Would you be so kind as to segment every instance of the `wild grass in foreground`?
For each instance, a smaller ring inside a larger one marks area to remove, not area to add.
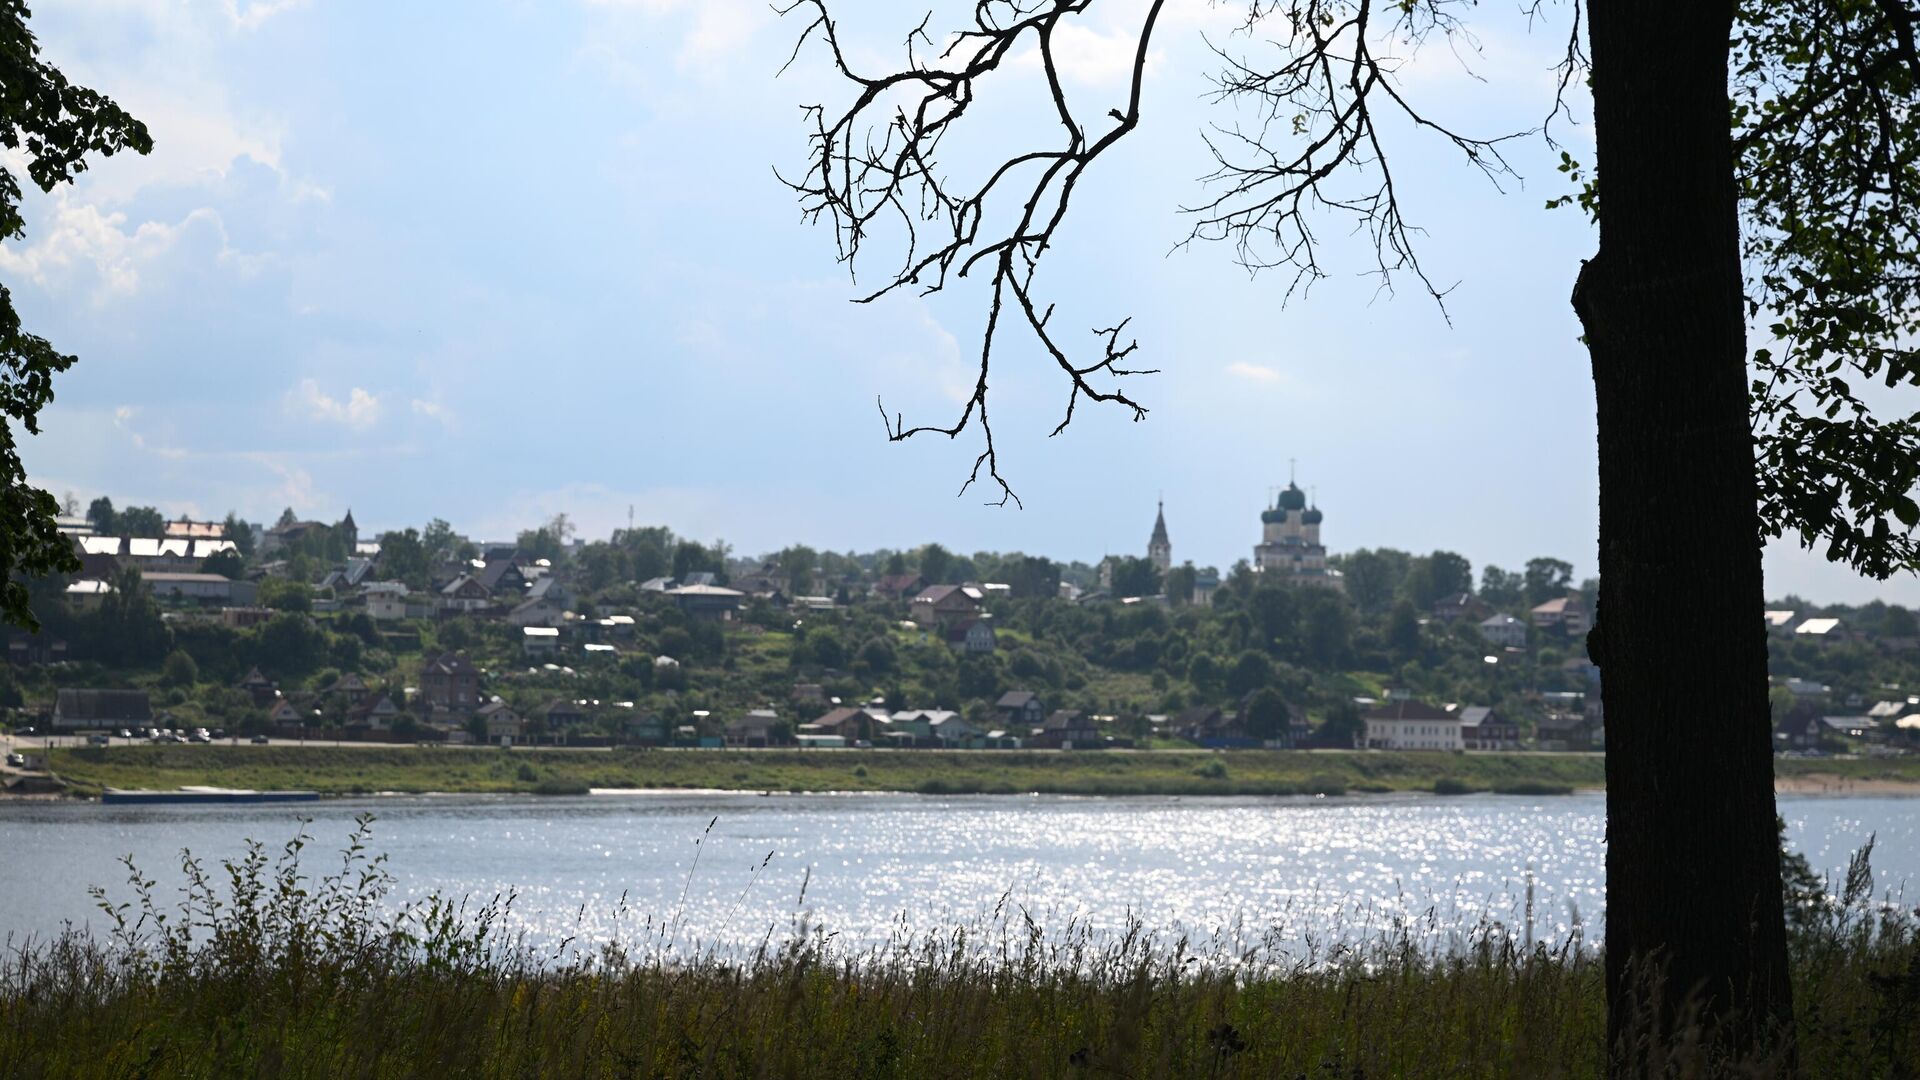
[[[392,878],[366,851],[366,818],[336,872],[312,880],[300,872],[301,838],[271,860],[258,845],[214,875],[186,857],[188,883],[179,908],[164,911],[137,870],[130,903],[101,902],[113,929],[12,949],[0,974],[0,1077],[812,1076],[907,1077],[1582,1077],[1602,1075],[1606,1052],[1601,968],[1594,956],[1569,947],[1524,949],[1495,925],[1481,927],[1466,951],[1439,955],[1394,932],[1335,955],[1296,959],[1258,948],[1239,953],[1156,937],[1139,926],[1115,938],[1075,931],[1056,937],[1012,910],[974,926],[852,953],[804,924],[741,960],[673,951],[673,916],[649,925],[647,940],[537,952],[502,933],[505,899],[467,909],[441,898],[397,909],[384,903]],[[1799,908],[1796,960],[1800,1067],[1806,1076],[1912,1076],[1920,1066],[1920,945],[1914,914],[1871,904],[1871,876],[1862,857],[1841,890]],[[1701,1072],[1707,1037],[1656,1048],[1677,1076]],[[1763,1062],[1745,1075],[1776,1073]]]

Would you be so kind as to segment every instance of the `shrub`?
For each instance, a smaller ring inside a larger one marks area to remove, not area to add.
[[[1227,778],[1228,771],[1224,761],[1213,759],[1204,763],[1192,770],[1194,775],[1211,780],[1223,780]]]
[[[1467,781],[1455,777],[1443,776],[1433,782],[1432,791],[1438,795],[1448,796],[1469,794],[1479,790]]]

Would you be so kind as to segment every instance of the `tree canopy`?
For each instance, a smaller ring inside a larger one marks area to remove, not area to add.
[[[16,429],[38,435],[40,411],[53,399],[53,376],[70,368],[77,359],[24,329],[6,286],[0,284],[0,617],[19,625],[37,629],[23,579],[76,570],[79,564],[70,542],[56,527],[60,504],[50,493],[29,483],[19,454]],[[22,0],[0,0],[0,144],[24,159],[28,179],[44,193],[74,180],[92,156],[110,156],[128,148],[144,155],[153,144],[145,126],[99,92],[71,83],[58,69],[40,58],[38,43],[26,24],[31,12]],[[0,167],[0,239],[21,240],[26,230],[20,181],[11,168]]]

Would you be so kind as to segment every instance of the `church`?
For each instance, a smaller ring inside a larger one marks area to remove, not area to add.
[[[1291,480],[1271,507],[1262,513],[1263,539],[1255,546],[1253,565],[1256,571],[1285,583],[1344,588],[1341,575],[1327,566],[1325,545],[1321,542],[1320,531],[1323,515],[1316,505],[1310,505],[1306,494]]]

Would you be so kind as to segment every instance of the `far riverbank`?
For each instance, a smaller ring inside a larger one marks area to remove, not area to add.
[[[1598,754],[1544,753],[1463,754],[1335,751],[1141,751],[1137,752],[806,750],[567,750],[513,751],[487,748],[356,746],[131,746],[54,749],[49,766],[82,796],[107,788],[166,790],[197,785],[274,791],[307,790],[338,796],[383,793],[581,794],[593,789],[620,789],[957,794],[1178,795],[1275,795],[1431,792],[1454,795],[1477,791],[1540,796],[1604,788],[1604,761]],[[1920,794],[1920,759],[1823,759],[1778,760],[1780,790],[1801,793]]]

